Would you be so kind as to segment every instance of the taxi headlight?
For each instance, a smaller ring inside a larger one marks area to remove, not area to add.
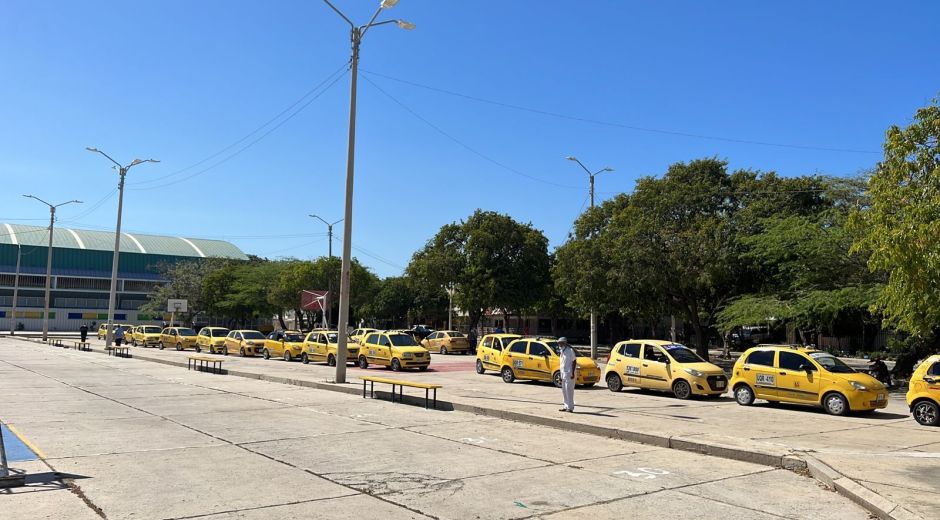
[[[869,391],[868,387],[863,384],[859,383],[855,381],[849,381],[850,384],[855,390],[860,391]]]
[[[693,377],[700,378],[704,376],[704,373],[700,371],[690,368],[684,368],[684,371],[693,376]]]

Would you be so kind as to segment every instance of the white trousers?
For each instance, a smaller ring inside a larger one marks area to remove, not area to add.
[[[564,407],[570,411],[573,411],[575,407],[574,398],[575,380],[569,376],[562,375],[562,388],[564,403]]]

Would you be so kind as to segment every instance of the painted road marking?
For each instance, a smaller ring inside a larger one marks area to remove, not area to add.
[[[617,471],[612,474],[617,475],[627,475],[631,477],[650,480],[651,479],[655,479],[659,476],[668,475],[669,471],[653,468],[639,467],[641,468],[636,468],[636,471],[626,470]]]
[[[0,425],[3,431],[3,440],[8,462],[36,460],[38,458],[45,458],[44,453],[31,443],[11,425]]]

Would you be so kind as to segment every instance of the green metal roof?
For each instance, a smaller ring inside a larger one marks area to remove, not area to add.
[[[246,255],[236,246],[226,241],[168,236],[163,236],[121,232],[121,253],[132,253],[201,258],[216,257],[247,260]],[[54,230],[53,247],[58,248],[98,251],[114,251],[115,234],[111,232],[76,229],[65,226],[56,226]],[[0,244],[39,246],[48,246],[48,227],[0,223]]]

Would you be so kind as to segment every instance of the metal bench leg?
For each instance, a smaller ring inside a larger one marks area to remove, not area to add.
[[[436,408],[436,393],[437,389],[435,388],[433,391],[433,403],[435,410]]]
[[[365,400],[366,396],[366,391],[367,381],[363,379],[362,383],[363,383],[362,396]]]
[[[372,381],[371,380],[370,385],[371,398],[375,399],[374,392],[374,381]]]
[[[426,388],[426,409],[430,408],[429,407],[429,389]]]

